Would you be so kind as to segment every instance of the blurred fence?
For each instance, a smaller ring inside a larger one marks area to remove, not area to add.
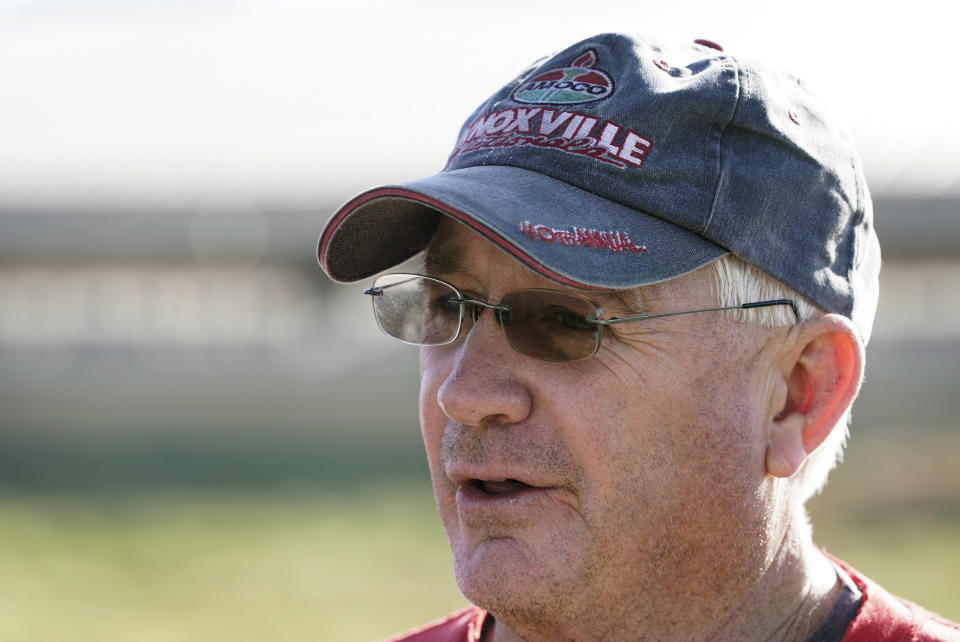
[[[416,353],[379,336],[359,287],[333,286],[316,267],[315,240],[333,204],[311,208],[257,207],[249,203],[221,203],[192,208],[114,208],[69,211],[10,209],[0,211],[0,486],[39,490],[130,489],[141,485],[343,483],[379,476],[425,476],[416,425]],[[855,414],[854,435],[905,425],[939,431],[957,428],[952,406],[960,386],[960,200],[876,197],[877,223],[885,253],[881,301],[874,338],[868,350],[867,380]]]

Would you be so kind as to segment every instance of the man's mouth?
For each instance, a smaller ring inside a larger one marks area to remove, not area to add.
[[[565,497],[566,491],[556,485],[553,477],[515,467],[501,466],[469,466],[456,462],[446,469],[447,478],[456,488],[456,501],[462,515],[484,515],[488,518],[495,514],[503,518],[505,513],[513,513],[513,518],[519,518],[553,505],[558,493]]]
[[[570,491],[554,483],[554,479],[545,475],[526,475],[525,470],[512,473],[461,469],[448,472],[448,476],[456,488],[456,502],[462,520],[476,525],[489,524],[486,520],[507,520],[511,524],[518,524],[544,516],[549,511],[555,511],[562,504],[574,507],[576,498]],[[524,481],[518,479],[523,474]],[[482,521],[473,522],[474,518]]]
[[[486,495],[496,496],[512,494],[536,487],[514,479],[491,480],[471,479],[467,485],[472,489]]]

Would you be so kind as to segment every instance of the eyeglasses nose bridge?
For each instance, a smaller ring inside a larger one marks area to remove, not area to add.
[[[502,326],[502,322],[503,314],[510,312],[510,307],[502,304],[495,304],[473,299],[461,299],[460,303],[465,309],[473,323],[477,323],[484,308],[488,308],[494,310],[497,322]]]

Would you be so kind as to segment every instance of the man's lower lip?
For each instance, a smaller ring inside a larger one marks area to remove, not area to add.
[[[488,511],[501,512],[528,512],[537,508],[539,504],[549,500],[549,493],[552,489],[548,487],[541,487],[529,486],[517,491],[505,493],[487,493],[473,485],[467,484],[462,484],[457,487],[456,502],[461,512],[484,512]]]

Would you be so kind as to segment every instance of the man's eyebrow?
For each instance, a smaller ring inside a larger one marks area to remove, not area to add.
[[[611,290],[594,293],[593,298],[603,307],[611,304],[623,311],[620,316],[630,316],[647,314],[649,310],[648,302],[643,289],[639,287],[621,290]]]
[[[426,273],[432,275],[437,275],[450,274],[462,269],[463,264],[462,257],[462,253],[457,248],[447,247],[440,248],[434,247],[428,247],[424,255],[424,268]]]
[[[612,290],[598,291],[591,294],[584,293],[588,298],[592,298],[603,307],[612,305],[624,311],[624,315],[639,315],[647,313],[649,307],[642,288],[632,288],[624,290]],[[423,261],[425,274],[444,276],[463,270],[463,254],[459,247],[443,246],[431,246],[425,251]]]

